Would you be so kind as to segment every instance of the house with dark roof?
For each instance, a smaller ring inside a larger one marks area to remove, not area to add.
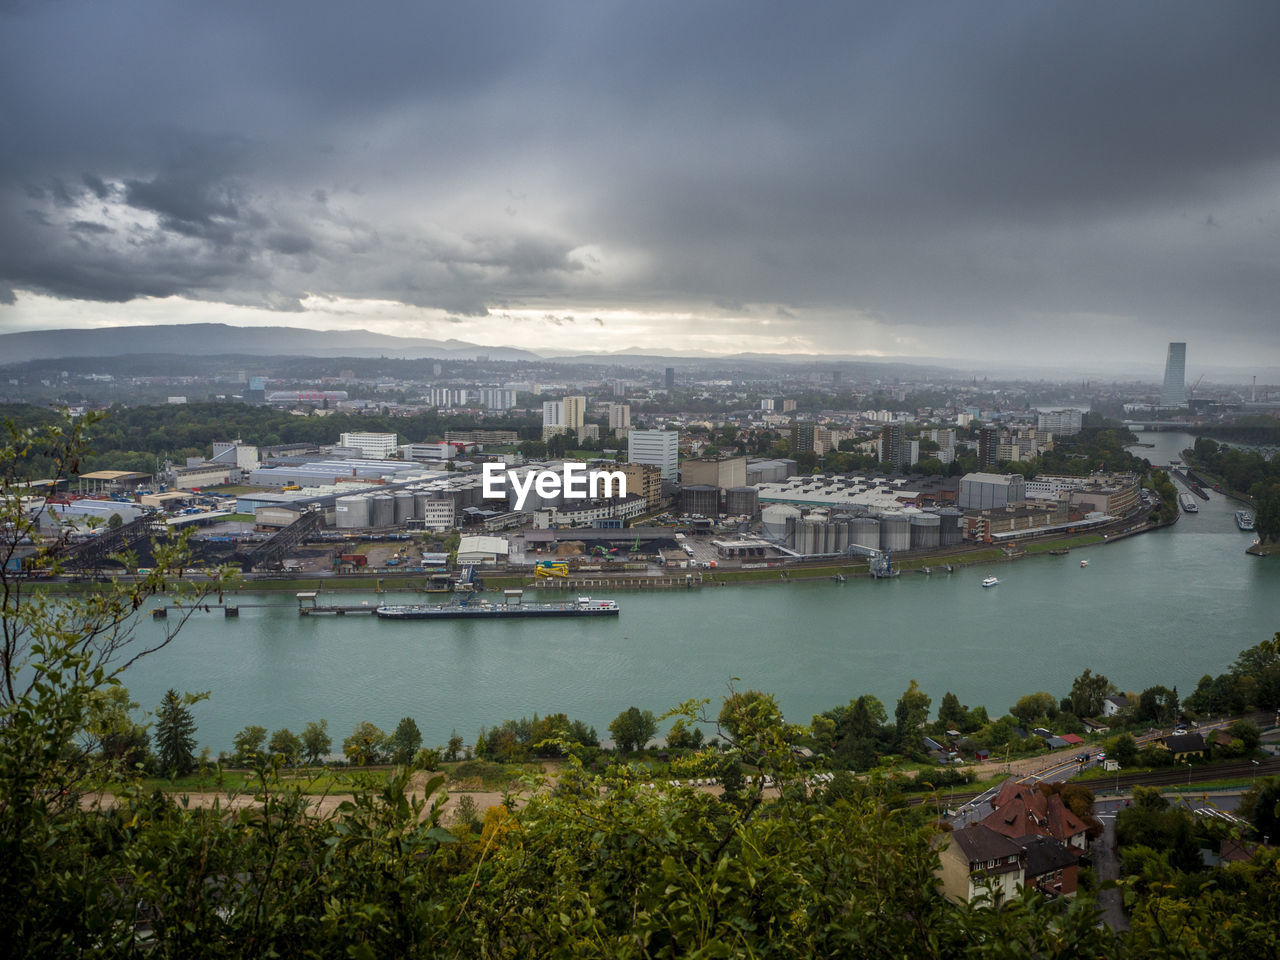
[[[1007,837],[979,823],[941,835],[943,845],[940,851],[940,867],[937,875],[941,882],[943,894],[954,902],[966,903],[984,896],[989,904],[997,906],[1018,895],[1018,889],[1025,881],[1022,847]]]
[[[1186,734],[1171,735],[1158,738],[1156,742],[1157,746],[1167,749],[1171,752],[1175,761],[1181,761],[1185,759],[1197,759],[1206,756],[1208,748],[1201,733],[1188,733]]]
[[[1022,850],[1026,886],[1032,886],[1048,897],[1071,897],[1076,894],[1078,882],[1078,862],[1076,856],[1060,843],[1051,837],[1037,835],[1024,837],[1017,841]]]
[[[1128,708],[1129,704],[1128,698],[1122,694],[1105,697],[1102,703],[1102,716],[1107,717],[1112,717],[1117,715],[1124,710]]]

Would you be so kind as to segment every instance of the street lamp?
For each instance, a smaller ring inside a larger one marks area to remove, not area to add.
[[[1259,760],[1254,759],[1250,761],[1255,768],[1253,774],[1252,783],[1256,784],[1257,768],[1259,765]]]
[[[1190,785],[1191,779],[1192,764],[1189,762],[1184,762],[1188,769],[1188,779],[1187,784]]]

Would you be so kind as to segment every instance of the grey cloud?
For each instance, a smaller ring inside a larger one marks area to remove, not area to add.
[[[501,305],[518,302],[555,312],[583,303],[624,306],[661,302],[694,312],[752,312],[788,334],[838,335],[838,320],[806,328],[810,315],[850,315],[940,338],[996,337],[1036,317],[1090,313],[1130,317],[1132,336],[1211,315],[1229,350],[1252,337],[1274,345],[1280,183],[1279,62],[1280,5],[1249,3],[1078,4],[1073,2],[855,3],[782,9],[759,1],[576,6],[517,3],[360,10],[332,2],[187,6],[144,0],[108,6],[86,2],[31,6],[0,21],[0,142],[25,146],[0,153],[0,283],[70,297],[111,300],[170,295],[295,310],[305,294],[388,299],[453,311],[502,334]]]

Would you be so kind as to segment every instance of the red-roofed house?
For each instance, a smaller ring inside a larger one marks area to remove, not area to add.
[[[1065,846],[1076,856],[1088,848],[1087,826],[1069,810],[1057,794],[1046,795],[1033,785],[1019,783],[1011,778],[1005,782],[992,802],[993,812],[983,820],[982,824],[1011,839],[1033,836],[1045,836],[1053,838]]]

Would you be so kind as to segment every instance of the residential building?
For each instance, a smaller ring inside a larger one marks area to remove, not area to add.
[[[900,421],[885,424],[881,431],[879,449],[880,462],[893,472],[901,472],[908,464],[908,453],[904,426]]]
[[[1075,435],[1081,431],[1083,413],[1078,409],[1065,409],[1056,411],[1040,412],[1037,417],[1037,429],[1049,433],[1059,436]]]
[[[1075,857],[1088,849],[1088,826],[1068,808],[1059,794],[1044,792],[1032,784],[1021,783],[1010,777],[991,801],[993,812],[981,821],[984,826],[1014,840],[1032,836],[1042,836],[1051,838],[1065,847]]]
[[[370,459],[386,459],[394,455],[397,451],[397,434],[390,433],[344,432],[340,436],[340,446],[354,448],[360,450],[362,457]]]
[[[662,472],[659,466],[636,463],[629,463],[616,466],[626,475],[627,490],[629,495],[633,494],[638,495],[644,500],[646,511],[656,509],[662,501]]]
[[[516,444],[520,442],[517,431],[509,430],[446,430],[444,438],[447,442],[466,444]]]
[[[980,469],[984,470],[994,468],[997,462],[998,454],[999,430],[994,426],[984,426],[979,429],[978,460]]]
[[[1018,896],[1018,887],[1025,882],[1022,848],[1011,839],[981,824],[975,824],[943,835],[941,841],[939,876],[944,896],[956,903],[968,903],[983,897],[991,905],[998,906]]]
[[[516,407],[517,395],[515,390],[504,388],[481,388],[480,393],[481,404],[490,410],[506,410]]]
[[[794,412],[796,409],[796,401],[793,399],[783,399],[781,402],[781,412],[785,413]]]
[[[1175,762],[1183,761],[1189,758],[1194,759],[1202,758],[1208,753],[1208,748],[1201,733],[1188,733],[1161,737],[1156,740],[1156,745],[1170,751]]]
[[[675,482],[678,478],[678,451],[679,435],[677,431],[654,430],[631,430],[628,435],[628,462],[653,465],[660,469],[663,480]]]
[[[630,405],[626,403],[608,403],[609,428],[616,433],[629,430],[631,426],[631,416]]]
[[[669,391],[673,389],[675,384],[675,371],[673,367],[665,367],[665,388]]]
[[[814,452],[815,434],[815,425],[810,422],[793,421],[790,430],[790,451],[793,456],[808,452]]]

